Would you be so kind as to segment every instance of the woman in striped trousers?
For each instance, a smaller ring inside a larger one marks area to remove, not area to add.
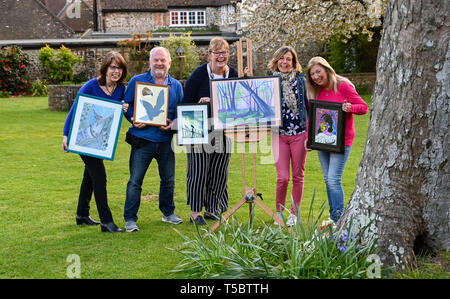
[[[231,140],[224,136],[222,132],[217,131],[210,134],[210,144],[193,146],[188,148],[187,161],[188,159],[187,174],[187,203],[191,208],[191,214],[190,221],[200,225],[207,224],[201,214],[203,207],[205,207],[205,211],[204,218],[209,219],[218,220],[220,214],[225,212],[228,208],[228,193],[227,189],[228,175],[228,168],[231,155]],[[211,40],[208,51],[209,55],[209,62],[198,67],[190,76],[186,82],[184,92],[184,98],[183,103],[210,103],[210,80],[218,78],[229,78],[238,76],[237,70],[228,66],[229,43],[219,36]]]

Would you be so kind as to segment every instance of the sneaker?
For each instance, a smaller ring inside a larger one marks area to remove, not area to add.
[[[125,228],[127,233],[128,232],[135,232],[139,231],[139,230],[138,226],[137,226],[135,221],[126,221]]]
[[[276,213],[278,217],[279,218],[283,221],[284,221],[283,217],[283,213],[282,212],[278,212]],[[275,220],[274,221],[274,225],[278,225],[276,226],[282,225],[280,224]]]
[[[296,215],[292,214],[290,214],[286,222],[286,224],[288,227],[295,226],[297,222],[297,218]]]
[[[173,212],[172,214],[168,216],[164,216],[163,214],[162,221],[164,222],[174,224],[181,224],[183,222],[181,218],[180,218],[176,215]]]

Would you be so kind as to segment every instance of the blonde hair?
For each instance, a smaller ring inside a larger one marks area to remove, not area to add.
[[[229,46],[228,42],[221,37],[215,37],[210,41],[208,49],[208,53],[210,53],[214,51],[219,49],[224,48],[228,51],[229,50]]]
[[[289,52],[292,54],[293,58],[293,70],[298,73],[302,73],[302,68],[298,60],[298,57],[296,52],[294,48],[290,46],[283,46],[276,50],[271,61],[267,65],[269,69],[273,72],[279,71],[278,68],[278,62],[285,54]]]
[[[350,84],[354,87],[354,84],[350,80],[345,77],[336,74],[336,73],[329,63],[323,58],[319,56],[311,58],[307,65],[306,76],[306,83],[308,98],[311,99],[316,99],[318,94],[323,87],[319,86],[312,80],[310,72],[311,68],[316,65],[320,65],[324,68],[327,75],[328,80],[328,84],[327,89],[334,90],[334,92],[338,92],[337,91],[338,84],[342,82],[346,82]]]

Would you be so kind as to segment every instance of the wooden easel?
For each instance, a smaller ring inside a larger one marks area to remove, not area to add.
[[[220,226],[221,222],[225,222],[230,217],[242,206],[247,202],[249,205],[249,215],[250,223],[253,223],[253,204],[255,204],[262,208],[270,217],[276,221],[283,227],[285,227],[284,222],[264,204],[262,202],[258,197],[256,182],[256,144],[262,139],[266,137],[269,130],[248,129],[246,130],[225,131],[225,134],[236,142],[240,144],[241,150],[241,162],[243,186],[243,198],[236,204],[218,221],[211,227],[210,232],[214,231]],[[244,69],[243,56],[246,56],[246,62],[248,69],[246,75],[253,76],[252,59],[252,44],[251,40],[241,37],[237,43],[237,52],[238,74],[239,77],[244,77]],[[246,185],[245,160],[245,144],[247,143],[251,144],[252,148],[253,168],[253,187],[249,189]]]

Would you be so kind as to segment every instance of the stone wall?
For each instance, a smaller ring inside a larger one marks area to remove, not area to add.
[[[170,11],[163,12],[125,12],[103,13],[103,24],[105,32],[115,32],[144,33],[162,28],[170,28]],[[228,6],[216,7],[207,7],[205,10],[206,18],[206,22],[205,26],[199,26],[198,28],[206,28],[213,25],[218,27],[223,32],[234,32],[236,28],[235,24],[230,21],[231,17],[234,13],[234,9],[232,5],[226,5]]]
[[[76,97],[77,92],[81,87],[81,85],[47,85],[48,99],[48,106],[49,110],[56,111],[64,111],[70,109]]]

